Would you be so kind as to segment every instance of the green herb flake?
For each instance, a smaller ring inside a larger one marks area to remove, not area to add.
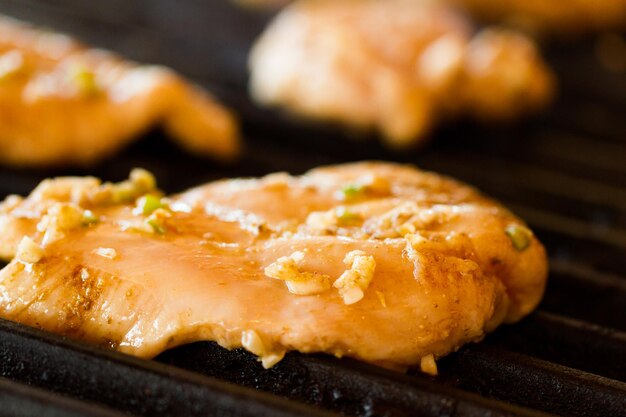
[[[509,225],[505,230],[506,235],[509,237],[515,249],[520,252],[526,250],[530,245],[532,236],[532,232],[527,228],[523,226],[517,225]]]
[[[96,224],[100,221],[99,217],[89,210],[84,210],[81,222],[82,226],[87,227]]]
[[[365,190],[365,186],[358,184],[351,184],[344,186],[341,190],[341,196],[343,200],[351,200],[357,198],[362,195]]]
[[[339,226],[354,226],[359,224],[362,220],[362,216],[349,210],[344,207],[339,207],[336,211],[337,222]]]
[[[97,82],[94,72],[83,66],[79,66],[74,68],[71,75],[71,79],[74,84],[81,94],[87,96],[91,96],[101,92]]]
[[[162,235],[166,233],[166,229],[164,224],[163,223],[163,222],[158,219],[149,219],[145,222],[150,226],[151,226],[155,233]]]
[[[158,209],[166,209],[168,204],[163,203],[162,199],[156,196],[151,194],[147,194],[138,201],[138,205],[143,215],[149,215]]]

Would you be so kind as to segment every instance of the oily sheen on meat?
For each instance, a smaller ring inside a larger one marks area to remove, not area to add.
[[[450,179],[409,166],[374,161],[319,168],[298,177],[280,173],[260,178],[216,181],[168,198],[161,196],[150,173],[136,169],[127,181],[111,185],[94,178],[61,178],[44,181],[26,198],[11,196],[0,207],[0,256],[12,260],[0,273],[0,317],[120,350],[141,357],[152,357],[173,346],[200,340],[212,340],[227,348],[243,347],[257,355],[267,368],[280,360],[287,351],[324,352],[399,369],[419,365],[428,373],[436,373],[435,360],[469,342],[478,341],[500,324],[517,321],[534,309],[543,294],[546,277],[546,257],[543,247],[519,218],[472,188]]]

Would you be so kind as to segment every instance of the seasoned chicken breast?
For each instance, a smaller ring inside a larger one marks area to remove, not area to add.
[[[553,77],[530,40],[521,35],[497,29],[487,29],[475,35],[467,19],[448,7],[427,4],[414,0],[304,0],[292,4],[282,11],[257,42],[250,56],[251,81],[250,86],[253,97],[262,104],[282,107],[292,112],[309,118],[335,121],[361,129],[377,128],[392,146],[406,146],[422,139],[439,119],[462,114],[473,115],[483,119],[508,119],[524,112],[541,108],[549,102],[553,92]]]
[[[28,198],[10,197],[0,207],[0,233],[2,256],[12,261],[0,272],[0,317],[107,346],[141,357],[152,357],[170,347],[199,340],[212,340],[227,348],[243,347],[258,356],[267,368],[280,360],[286,351],[323,352],[395,368],[420,365],[425,372],[436,373],[435,360],[469,342],[478,341],[502,323],[518,321],[538,304],[546,282],[546,256],[542,246],[520,219],[468,186],[412,167],[385,163],[366,162],[316,169],[298,178],[280,173],[261,178],[217,181],[169,198],[161,198],[149,173],[135,170],[128,181],[118,184],[102,184],[96,178],[62,178],[44,181]]]
[[[190,151],[221,158],[232,158],[238,151],[237,127],[233,116],[206,92],[197,87],[190,85],[169,69],[155,66],[141,66],[102,50],[90,49],[64,35],[36,29],[26,24],[0,16],[0,148],[0,162],[22,166],[41,166],[70,164],[87,165],[112,154],[152,126],[161,124],[177,142]]]

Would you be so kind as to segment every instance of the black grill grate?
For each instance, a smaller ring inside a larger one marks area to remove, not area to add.
[[[415,153],[391,154],[373,142],[348,142],[332,127],[307,126],[250,105],[245,93],[245,57],[251,40],[260,31],[267,17],[259,13],[242,13],[225,1],[118,0],[96,3],[73,0],[0,0],[0,12],[81,35],[84,39],[141,60],[169,64],[211,88],[241,113],[248,149],[238,165],[225,166],[188,156],[168,143],[159,132],[153,132],[118,156],[88,172],[114,181],[123,178],[134,165],[155,171],[164,189],[172,193],[215,178],[246,175],[260,175],[279,170],[299,173],[317,165],[371,158],[409,162],[462,179],[498,198],[527,220],[548,248],[552,263],[547,293],[539,311],[517,325],[502,327],[482,343],[466,347],[440,361],[441,376],[433,379],[417,373],[399,374],[352,361],[317,355],[291,354],[271,371],[264,371],[249,354],[238,350],[229,352],[212,343],[196,343],[168,351],[153,361],[145,361],[87,346],[9,322],[0,321],[0,383],[0,414],[14,416],[109,416],[120,415],[251,416],[349,415],[370,416],[626,416],[626,171],[626,75],[605,71],[594,57],[594,39],[548,46],[547,53],[561,80],[561,97],[550,114],[512,126],[486,129],[463,121],[437,130],[435,140]],[[48,172],[0,168],[0,197],[10,193],[27,194],[44,176],[88,173],[80,170]]]

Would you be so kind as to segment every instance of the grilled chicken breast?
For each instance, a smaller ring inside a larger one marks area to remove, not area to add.
[[[102,50],[90,49],[64,35],[36,29],[26,24],[0,16],[0,148],[0,162],[23,166],[40,166],[69,164],[88,165],[117,151],[142,132],[157,124],[162,124],[175,140],[188,150],[220,158],[232,158],[238,151],[237,128],[233,116],[206,92],[197,87],[190,85],[169,69],[155,66],[141,66]]]
[[[539,303],[546,281],[546,257],[542,246],[520,219],[473,189],[452,180],[408,166],[370,162],[320,168],[298,177],[278,173],[259,179],[226,180],[207,184],[170,198],[160,198],[148,173],[134,170],[130,180],[119,184],[102,184],[96,178],[62,178],[45,181],[27,198],[9,197],[0,207],[0,254],[11,261],[0,273],[0,317],[111,347],[142,357],[152,357],[171,347],[192,341],[212,340],[227,348],[243,347],[260,357],[267,368],[280,360],[286,351],[323,352],[395,368],[420,365],[425,372],[436,373],[435,359],[479,339],[502,323],[520,320]]]
[[[296,114],[315,119],[335,121],[361,129],[377,128],[392,146],[405,146],[422,140],[438,119],[467,113],[483,119],[509,119],[523,112],[541,108],[549,102],[553,92],[553,77],[530,40],[521,35],[502,30],[488,29],[476,34],[466,19],[451,8],[423,3],[415,0],[303,0],[288,6],[268,28],[255,45],[250,58],[251,82],[250,86],[253,97],[262,104],[282,107]]]

